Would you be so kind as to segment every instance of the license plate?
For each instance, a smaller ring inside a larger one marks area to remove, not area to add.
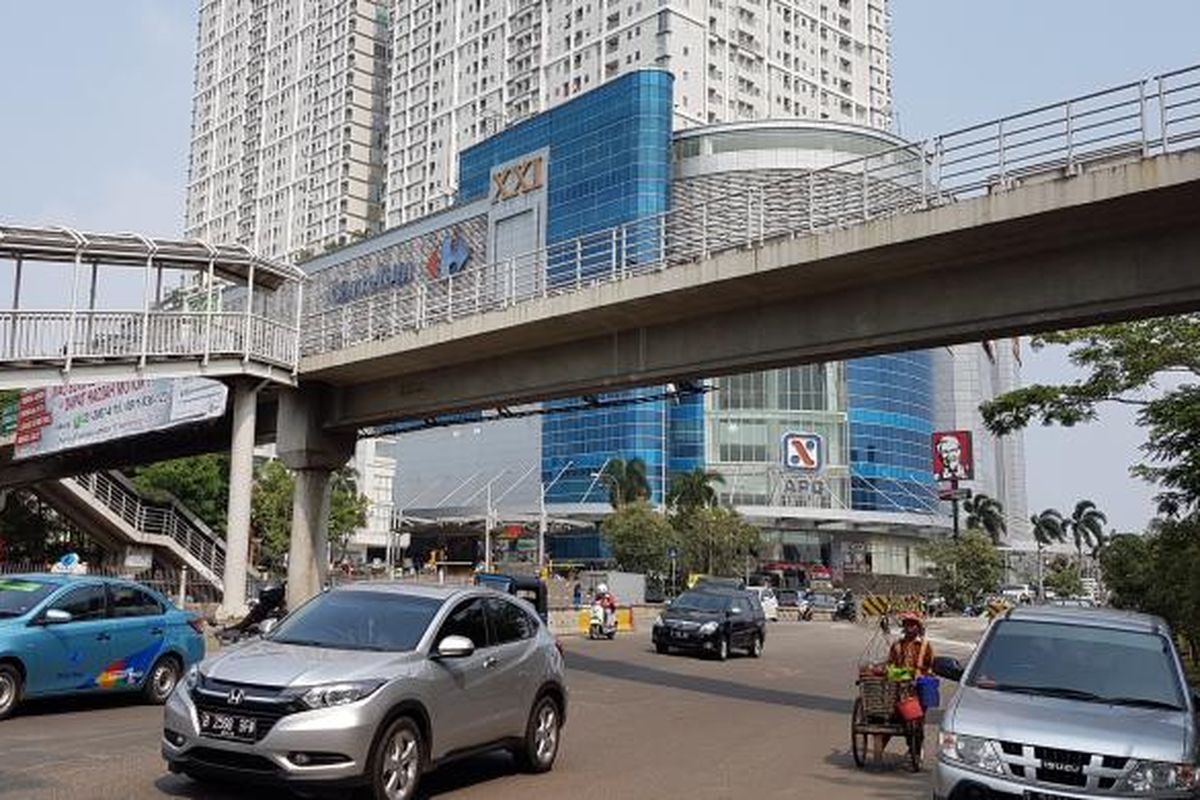
[[[1025,800],[1073,800],[1063,795],[1030,791],[1025,792]]]
[[[202,734],[210,737],[252,742],[256,741],[257,727],[257,719],[250,717],[246,717],[229,714],[199,711],[199,727]]]
[[[688,638],[688,634],[686,631],[678,630],[674,630],[671,635],[675,638],[681,639]]]

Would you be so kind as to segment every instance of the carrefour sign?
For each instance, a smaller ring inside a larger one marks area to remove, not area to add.
[[[460,272],[466,267],[471,255],[470,247],[464,237],[453,231],[448,231],[443,234],[439,245],[431,249],[422,266],[409,262],[395,262],[383,265],[370,272],[334,282],[330,287],[330,298],[334,304],[346,304],[388,290],[393,290],[414,282],[419,274],[425,273],[428,280],[435,281]]]

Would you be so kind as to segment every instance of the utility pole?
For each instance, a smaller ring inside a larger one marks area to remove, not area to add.
[[[573,464],[573,461],[568,461],[549,484],[540,486],[539,524],[537,548],[537,561],[539,572],[545,564],[545,538],[548,527],[548,519],[546,507],[546,495]]]

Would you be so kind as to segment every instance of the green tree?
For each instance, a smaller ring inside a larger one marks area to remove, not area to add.
[[[252,527],[260,543],[259,562],[269,569],[276,570],[282,566],[284,555],[289,551],[292,522],[293,499],[295,484],[294,475],[279,460],[269,460],[258,466],[251,501]],[[334,561],[345,557],[346,548],[355,530],[365,525],[368,500],[357,492],[353,468],[344,467],[334,472],[331,480],[328,534]]]
[[[601,531],[611,548],[616,561],[623,570],[662,576],[669,568],[668,550],[678,544],[678,536],[674,528],[664,516],[651,508],[643,499],[617,506],[615,511],[602,522]]]
[[[956,540],[948,539],[932,543],[924,548],[924,556],[932,565],[929,570],[931,577],[936,581],[939,591],[952,608],[962,608],[968,605],[977,605],[985,596],[998,590],[1004,573],[1004,559],[985,533],[969,529]]]
[[[359,494],[357,487],[357,476],[353,468],[347,465],[334,472],[331,481],[330,516],[328,536],[337,562],[346,558],[346,551],[353,533],[366,525],[369,502],[366,496]]]
[[[136,487],[150,499],[165,502],[171,495],[198,517],[219,536],[224,539],[229,485],[229,457],[223,454],[208,454],[159,462],[133,470],[132,479]]]
[[[611,459],[605,466],[602,476],[608,486],[610,502],[615,510],[627,504],[642,501],[648,501],[651,494],[644,461],[638,457],[627,461],[623,459]]]
[[[719,473],[697,468],[691,471],[677,474],[673,477],[667,500],[668,505],[678,514],[687,514],[699,508],[718,506],[718,496],[715,485],[724,483],[724,478]]]
[[[1002,504],[997,500],[984,493],[979,493],[970,498],[963,503],[963,508],[967,515],[966,520],[966,526],[968,530],[975,530],[985,532],[994,544],[999,544],[1000,539],[1007,533],[1007,525]]]
[[[1154,581],[1153,563],[1155,555],[1152,540],[1137,534],[1117,534],[1110,539],[1100,554],[1100,563],[1104,584],[1109,593],[1109,603],[1117,608],[1136,610],[1144,606]]]
[[[257,465],[251,500],[251,526],[259,543],[259,562],[269,570],[277,570],[282,567],[284,555],[289,551],[294,485],[294,477],[282,462],[272,459]]]
[[[756,554],[761,538],[757,528],[748,523],[732,509],[720,507],[702,507],[680,518],[680,535],[682,539],[682,559],[685,572],[694,572],[717,576],[735,577],[744,575],[750,557]]]
[[[1057,509],[1046,509],[1030,518],[1032,534],[1037,546],[1037,568],[1038,598],[1044,598],[1045,592],[1043,566],[1043,550],[1050,545],[1063,542],[1065,538],[1064,521],[1063,515]]]
[[[1077,551],[1078,563],[1082,566],[1082,552],[1085,545],[1091,548],[1099,549],[1105,541],[1103,526],[1107,521],[1106,516],[1097,508],[1095,503],[1089,500],[1081,500],[1076,505],[1071,517],[1064,521],[1064,532],[1070,536],[1075,545]]]
[[[1106,402],[1137,406],[1137,422],[1147,430],[1147,442],[1141,447],[1147,461],[1133,466],[1132,473],[1162,487],[1157,499],[1162,513],[1181,514],[1200,509],[1200,386],[1186,383],[1163,391],[1157,382],[1164,375],[1200,377],[1200,314],[1184,314],[1156,319],[1090,327],[1033,338],[1034,349],[1054,343],[1070,347],[1069,360],[1087,374],[1073,383],[1053,385],[1033,384],[1002,395],[980,407],[985,423],[991,432],[1000,436],[1026,427],[1036,420],[1045,425],[1071,426],[1096,419],[1097,408]],[[1145,390],[1156,390],[1156,396],[1147,398]]]
[[[1051,563],[1045,578],[1045,588],[1050,590],[1060,597],[1073,597],[1082,595],[1083,589],[1079,565],[1070,561],[1067,557],[1059,556]]]

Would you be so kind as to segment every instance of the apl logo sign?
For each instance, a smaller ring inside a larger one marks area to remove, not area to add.
[[[808,472],[818,472],[822,470],[824,465],[824,452],[823,439],[819,434],[790,432],[782,436],[783,460],[784,465],[790,469]]]

